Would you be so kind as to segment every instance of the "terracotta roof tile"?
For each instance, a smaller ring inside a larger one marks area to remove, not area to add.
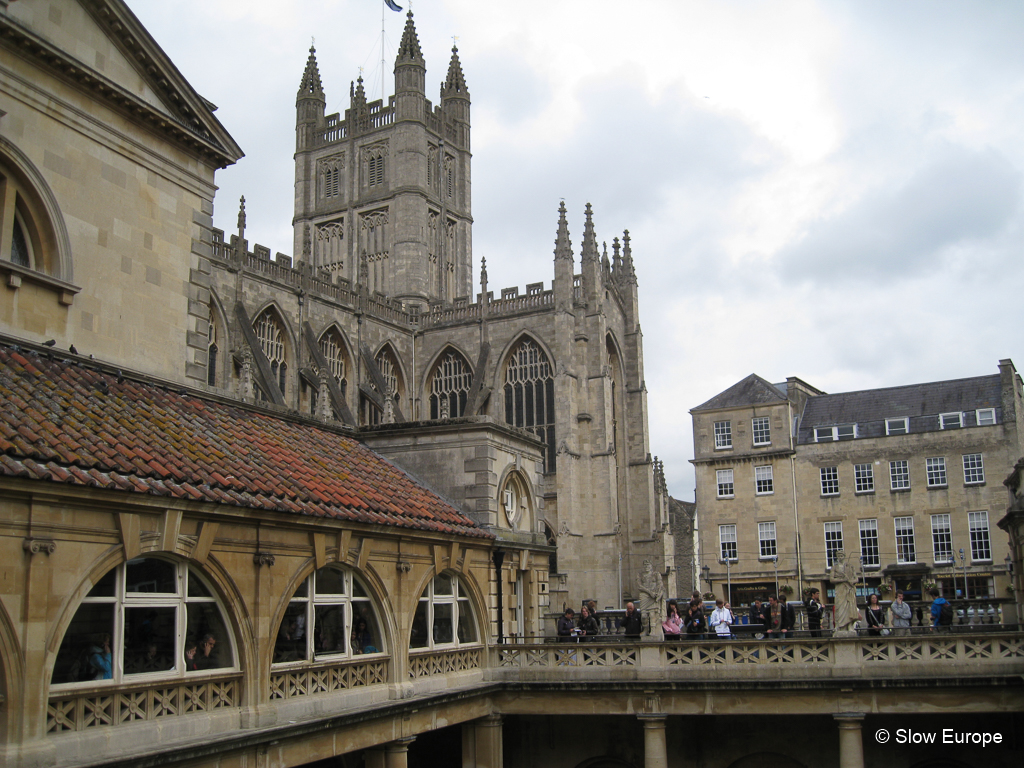
[[[491,536],[458,510],[352,438],[311,423],[303,423],[235,405],[205,400],[134,379],[117,383],[116,377],[66,361],[13,350],[0,344],[0,474],[135,493],[177,497],[222,504],[487,538]]]

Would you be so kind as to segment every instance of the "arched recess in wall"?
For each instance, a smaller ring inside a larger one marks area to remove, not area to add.
[[[275,670],[285,671],[325,662],[341,663],[358,658],[385,660],[393,652],[394,619],[384,609],[386,602],[382,600],[380,586],[355,569],[340,563],[331,563],[315,570],[312,560],[291,586],[286,600],[278,612],[272,664]],[[388,682],[382,673],[378,682]],[[287,697],[282,690],[279,697]]]
[[[229,367],[226,363],[229,355],[229,334],[226,314],[222,303],[212,288],[209,308],[207,350],[207,383],[209,387],[226,388],[230,385]]]
[[[482,603],[480,594],[469,580],[451,570],[445,570],[427,580],[416,606],[409,637],[409,652],[454,648],[483,644],[485,635],[479,617],[486,615],[481,609]]]
[[[349,382],[352,376],[352,351],[345,334],[336,323],[331,323],[318,337],[318,346],[328,365],[329,375],[333,377],[347,404],[349,396]],[[310,413],[316,414],[320,397],[325,396],[329,397],[329,393],[322,393],[311,387],[309,401]],[[315,362],[311,362],[314,372],[318,374]],[[338,420],[340,415],[334,412],[334,419]]]
[[[69,284],[74,280],[71,247],[64,219],[53,193],[40,172],[23,152],[4,138],[0,136],[0,260]]]
[[[465,415],[470,390],[472,384],[473,372],[466,355],[452,344],[447,344],[437,355],[427,368],[425,395],[428,405],[428,415],[431,420],[460,417]]]
[[[0,708],[0,739],[6,743],[12,743],[17,725],[16,718],[11,718],[11,713],[15,710],[10,705],[14,692],[22,690],[24,675],[23,661],[16,630],[4,606],[0,602],[0,695],[4,703]]]
[[[373,358],[384,380],[387,392],[381,394],[383,400],[390,396],[395,403],[401,403],[405,401],[406,393],[406,379],[400,359],[391,342],[385,342],[378,350]],[[374,426],[385,422],[386,414],[379,409],[369,398],[362,397],[362,424]],[[377,392],[378,388],[371,378],[364,377],[371,388]]]
[[[556,420],[553,359],[537,339],[529,334],[521,334],[509,347],[503,356],[498,385],[502,394],[504,422],[531,431],[544,443],[544,472],[554,472],[556,468]]]
[[[107,683],[114,686],[166,679],[172,680],[212,671],[240,671],[245,653],[238,640],[238,624],[227,610],[213,580],[196,565],[180,557],[164,552],[149,552],[111,567],[109,557],[101,574],[82,586],[86,594],[75,599],[51,636],[49,647],[51,661],[50,686],[72,689],[81,684],[92,686]],[[114,560],[122,559],[115,549]]]
[[[286,401],[288,400],[290,393],[288,389],[289,374],[293,367],[296,345],[295,338],[282,313],[276,304],[271,303],[256,314],[251,326],[270,365],[271,373]],[[272,400],[257,383],[257,399],[264,401]]]
[[[615,451],[616,462],[620,467],[625,465],[625,456],[627,433],[625,426],[627,417],[625,405],[626,389],[625,385],[624,364],[619,345],[610,332],[606,337],[606,356],[608,371],[611,378],[611,433],[610,438]]]

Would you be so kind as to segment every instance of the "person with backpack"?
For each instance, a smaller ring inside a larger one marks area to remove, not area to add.
[[[932,626],[934,628],[951,626],[953,622],[953,607],[945,598],[941,597],[938,589],[934,587],[928,593],[934,598],[931,607]]]

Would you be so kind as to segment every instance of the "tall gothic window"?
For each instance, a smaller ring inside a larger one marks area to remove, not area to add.
[[[340,218],[332,221],[315,225],[315,262],[317,267],[334,272],[342,272],[345,264],[344,219]]]
[[[342,189],[341,173],[345,165],[344,153],[320,159],[318,165],[320,188],[320,195],[322,199],[337,197],[341,195]]]
[[[286,391],[286,375],[287,367],[281,326],[273,310],[268,308],[258,316],[254,324],[254,330],[260,342],[261,347],[270,364],[272,375],[276,378],[281,394],[284,395]],[[262,399],[268,399],[265,393],[260,392]]]
[[[367,186],[372,187],[383,185],[385,177],[386,159],[388,149],[386,143],[382,143],[363,148],[363,155],[366,165],[366,180]]]
[[[389,213],[386,209],[360,215],[360,249],[367,263],[366,286],[370,292],[378,291],[382,293],[389,293],[389,250],[388,235]]]
[[[447,352],[441,358],[431,378],[429,402],[430,402],[430,419],[453,418],[464,416],[472,379],[472,375],[464,358],[456,352]]]
[[[428,215],[428,273],[429,289],[433,295],[450,303],[455,297],[456,289],[455,268],[457,223],[454,219],[447,219],[442,227],[440,212],[429,210]]]
[[[208,368],[208,386],[217,386],[218,358],[219,350],[215,310],[211,303],[209,314],[208,329],[208,356],[207,360]]]
[[[525,428],[538,436],[545,443],[544,460],[546,472],[555,472],[555,437],[554,382],[551,364],[542,350],[532,340],[524,339],[513,350],[506,368],[504,392],[506,422],[517,427]]]
[[[454,187],[454,178],[455,174],[454,165],[454,158],[449,155],[445,155],[444,164],[444,178],[446,186],[445,196],[450,200],[454,199],[455,192]]]
[[[435,185],[437,177],[438,148],[436,145],[428,145],[427,162],[427,187],[432,190]]]
[[[374,359],[383,377],[387,391],[382,393],[382,399],[390,398],[396,403],[400,400],[401,383],[398,366],[389,347],[385,347],[379,351]],[[366,424],[373,426],[383,423],[384,415],[370,399],[364,399],[365,408],[364,413],[364,420]],[[371,380],[370,387],[378,392],[377,387]]]
[[[347,392],[347,356],[345,352],[345,346],[340,334],[337,329],[332,327],[321,336],[319,343],[320,349],[327,361],[330,375],[334,377],[344,397]],[[310,402],[311,413],[316,414],[318,397],[330,395],[326,392],[319,393],[313,389]]]

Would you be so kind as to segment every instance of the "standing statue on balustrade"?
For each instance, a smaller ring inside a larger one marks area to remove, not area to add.
[[[852,562],[847,560],[843,550],[839,550],[835,553],[832,565],[832,580],[835,586],[835,634],[846,633],[854,634],[856,626],[860,619],[856,596],[857,576],[856,567]]]
[[[640,598],[639,602],[644,634],[658,640],[664,639],[662,629],[663,617],[664,589],[660,574],[654,572],[650,561],[645,559],[642,572],[638,574],[638,586]]]

